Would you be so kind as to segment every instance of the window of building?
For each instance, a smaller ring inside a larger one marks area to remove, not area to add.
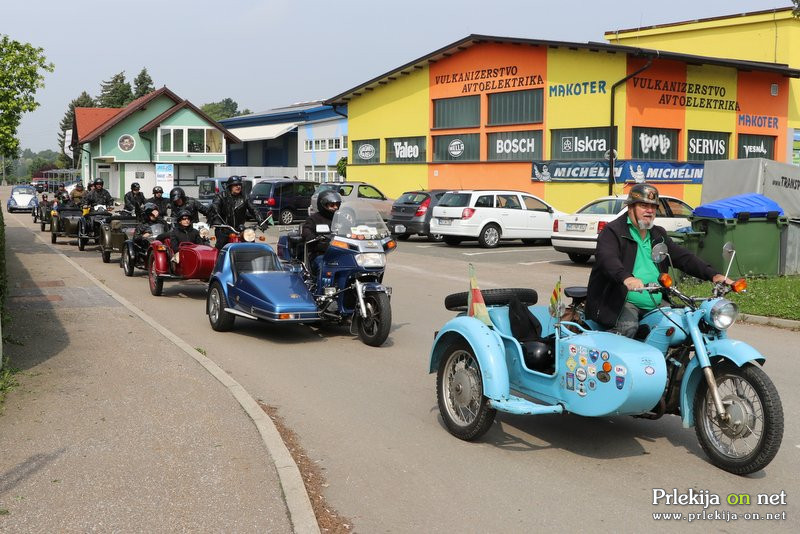
[[[311,166],[305,166],[304,171],[304,179],[308,180],[312,180],[314,179],[313,172],[313,167]]]
[[[353,147],[352,164],[377,164],[380,160],[380,151],[379,153],[380,144],[379,139],[371,139],[367,140],[359,140],[353,142]]]
[[[169,153],[208,153],[219,154],[223,153],[223,137],[222,132],[214,128],[205,128],[164,127],[160,128],[158,137],[159,141],[158,152]]]
[[[415,137],[386,138],[386,157],[385,161],[388,163],[418,163],[426,161],[426,136],[419,136]]]
[[[478,161],[480,154],[480,141],[479,134],[459,134],[455,135],[433,136],[434,152],[434,161]]]
[[[478,127],[480,124],[480,95],[441,99],[434,100],[434,128],[451,128]]]
[[[738,139],[738,149],[737,151],[739,159],[758,158],[774,159],[774,155],[775,137],[770,136],[743,134],[739,134]]]
[[[348,150],[348,136],[346,135],[342,137],[343,148],[344,150]]]
[[[331,150],[337,150],[341,149],[341,138],[329,138],[328,141],[328,149]]]
[[[542,159],[542,130],[531,130],[529,131],[507,132],[488,133],[488,160],[513,161],[530,161]]]
[[[687,161],[700,161],[729,159],[729,150],[730,134],[726,132],[721,132],[688,130]]]
[[[185,152],[184,139],[184,128],[161,128],[159,138],[160,145],[159,148],[159,152]]]
[[[679,130],[673,129],[652,128],[640,127],[632,127],[632,158],[635,159],[669,161],[676,161],[678,158],[678,136]]]
[[[517,91],[488,94],[489,115],[488,120],[488,125],[500,125],[534,123],[541,123],[543,119],[543,89],[535,89],[531,90]]]
[[[309,152],[313,150],[313,140],[309,139],[305,139],[307,140],[304,140],[304,150],[305,152]]]
[[[595,128],[580,128],[551,130],[551,160],[570,160],[601,159],[607,159],[606,152],[610,147],[609,127],[599,127]]]

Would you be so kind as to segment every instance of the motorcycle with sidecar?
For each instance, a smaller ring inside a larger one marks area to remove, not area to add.
[[[656,419],[666,414],[679,415],[685,428],[693,427],[700,444],[714,465],[739,476],[763,469],[776,456],[783,436],[783,410],[776,388],[761,368],[766,358],[749,344],[728,338],[727,331],[738,315],[737,305],[723,297],[730,291],[742,291],[747,286],[743,278],[731,286],[715,283],[711,298],[684,295],[669,275],[662,274],[658,285],[644,288],[649,292],[661,292],[668,304],[646,313],[634,340],[602,330],[589,320],[563,320],[558,312],[552,316],[548,306],[536,306],[536,291],[528,289],[501,289],[483,291],[491,324],[461,313],[436,333],[430,357],[429,373],[437,373],[437,402],[448,431],[462,440],[474,440],[489,430],[497,411],[523,415],[570,413],[590,417],[625,415]],[[565,288],[565,295],[573,300],[570,317],[580,317],[587,288]],[[446,297],[446,308],[464,312],[468,298],[464,292]],[[667,256],[665,244],[653,246],[653,261],[660,262]],[[729,264],[736,252],[726,243],[725,252]],[[520,302],[522,313],[530,314],[519,321]],[[537,328],[542,330],[536,335],[525,334]]]
[[[110,263],[112,253],[121,253],[126,241],[133,238],[133,235],[138,222],[136,215],[127,210],[120,210],[112,215],[107,221],[100,222],[100,237],[99,241],[102,260],[105,263]]]
[[[155,240],[158,236],[166,233],[170,230],[166,224],[159,223],[151,225],[151,230],[150,235],[146,237],[134,238],[132,233],[130,237],[123,243],[121,252],[120,265],[123,269],[124,275],[130,277],[134,275],[136,269],[148,270],[149,262],[150,243]]]
[[[210,244],[181,243],[177,252],[173,254],[169,238],[159,239],[158,237],[150,242],[147,261],[148,278],[151,294],[155,296],[162,295],[164,282],[168,281],[193,279],[208,280],[214,267],[219,249]],[[237,230],[226,226],[231,232],[228,242],[252,241],[257,238],[254,228]],[[205,225],[200,231],[200,236],[209,243],[210,229]],[[265,240],[262,233],[260,237]]]
[[[54,206],[51,212],[51,243],[56,245],[58,237],[63,237],[74,238],[78,236],[78,228],[83,216],[83,208],[69,203]]]
[[[108,206],[100,204],[91,207],[83,207],[83,216],[78,223],[78,249],[83,252],[90,239],[96,244],[99,243],[102,225],[108,223],[113,215],[113,206]]]
[[[34,218],[34,223],[39,222],[40,224],[40,231],[45,233],[47,224],[52,224],[52,212],[54,205],[54,201],[49,200],[48,196],[45,192],[39,201],[38,206],[35,210],[36,215]]]
[[[352,202],[341,208],[335,213],[330,226],[318,225],[316,239],[304,243],[301,235],[296,231],[281,235],[278,244],[278,255],[288,268],[301,276],[305,286],[315,302],[321,320],[336,324],[349,325],[353,334],[358,336],[366,345],[379,346],[387,339],[391,326],[391,289],[383,284],[387,253],[396,248],[396,242],[378,211],[366,203]],[[308,247],[319,239],[329,241],[327,249],[322,256],[321,266],[317,271],[309,260]]]

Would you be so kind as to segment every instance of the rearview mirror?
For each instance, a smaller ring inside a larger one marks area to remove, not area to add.
[[[329,225],[325,224],[317,224],[316,227],[316,232],[319,233],[329,233],[330,229]]]
[[[660,263],[667,257],[668,253],[668,249],[666,243],[659,243],[652,247],[651,258],[654,263]]]
[[[735,247],[733,243],[729,241],[723,245],[722,256],[725,263],[729,263],[733,256],[735,251]]]

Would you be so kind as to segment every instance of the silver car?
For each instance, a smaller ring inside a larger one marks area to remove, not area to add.
[[[321,184],[317,189],[311,199],[309,207],[309,215],[316,213],[317,209],[317,199],[320,192],[327,190],[336,190],[341,195],[343,204],[353,200],[365,201],[374,207],[381,215],[384,220],[390,220],[392,211],[393,199],[388,198],[379,190],[373,185],[363,182],[349,182],[335,183],[334,182]]]

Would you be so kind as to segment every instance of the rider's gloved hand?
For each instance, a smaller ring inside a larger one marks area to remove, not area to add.
[[[626,278],[623,282],[626,287],[629,291],[633,291],[638,289],[642,289],[644,286],[643,282],[639,279],[635,277],[631,276],[631,277]]]
[[[727,285],[729,285],[729,286],[734,284],[734,280],[731,279],[726,277],[722,274],[716,274],[712,279],[713,284],[714,283],[718,283],[723,282]]]

